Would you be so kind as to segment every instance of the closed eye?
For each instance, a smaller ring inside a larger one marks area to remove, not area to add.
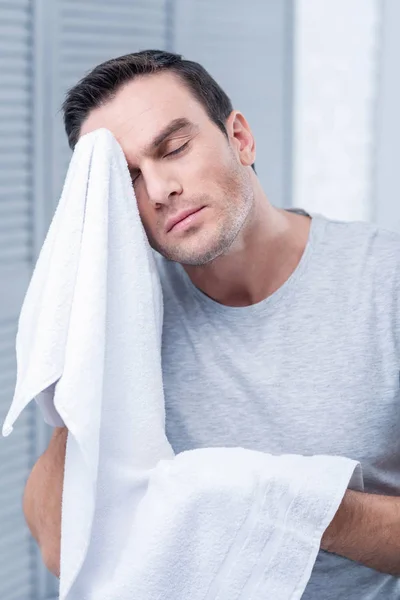
[[[133,183],[135,183],[138,179],[139,178],[141,173],[139,172],[140,173],[136,173],[135,176],[131,177],[132,184]]]
[[[171,153],[166,154],[165,157],[168,157],[176,155],[180,153],[188,146],[189,142],[188,140],[186,143],[185,143],[181,146],[175,150],[170,152]]]

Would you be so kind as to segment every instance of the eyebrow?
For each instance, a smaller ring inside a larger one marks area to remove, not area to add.
[[[177,118],[164,128],[153,140],[148,146],[146,150],[146,154],[157,148],[170,136],[175,133],[183,129],[193,128],[193,124],[185,118]]]

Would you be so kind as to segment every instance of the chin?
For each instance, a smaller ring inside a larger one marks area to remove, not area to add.
[[[196,231],[189,232],[174,244],[165,245],[161,244],[157,244],[153,245],[154,249],[167,259],[188,266],[204,266],[210,263],[220,256],[228,252],[235,240],[240,229],[238,226],[233,227],[228,224],[220,222],[216,227],[204,227]]]
[[[227,251],[226,245],[220,243],[206,246],[202,245],[198,245],[197,247],[182,244],[181,246],[170,249],[166,249],[158,250],[164,257],[172,261],[188,266],[204,266],[210,263]]]

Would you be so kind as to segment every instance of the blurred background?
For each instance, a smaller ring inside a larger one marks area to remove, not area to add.
[[[0,424],[12,400],[16,376],[15,341],[19,311],[32,271],[59,198],[70,155],[63,130],[60,107],[67,89],[98,63],[115,56],[147,48],[169,49],[202,63],[228,92],[234,103],[247,117],[257,138],[257,171],[271,202],[282,207],[297,206],[337,219],[369,220],[400,232],[399,163],[397,142],[400,138],[400,81],[397,61],[400,54],[400,1],[394,0],[237,0],[75,0],[0,0]],[[0,441],[0,600],[54,600],[57,596],[57,581],[47,573],[22,518],[22,496],[24,484],[34,461],[45,448],[51,433],[31,406],[20,418],[12,435]]]

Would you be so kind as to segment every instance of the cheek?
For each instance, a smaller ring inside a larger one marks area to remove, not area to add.
[[[226,177],[229,171],[229,167],[225,162],[224,152],[210,145],[205,145],[200,148],[193,151],[189,159],[185,165],[181,165],[180,175],[184,190],[189,191],[196,194],[200,194],[214,191],[218,188],[222,187],[222,183]]]

